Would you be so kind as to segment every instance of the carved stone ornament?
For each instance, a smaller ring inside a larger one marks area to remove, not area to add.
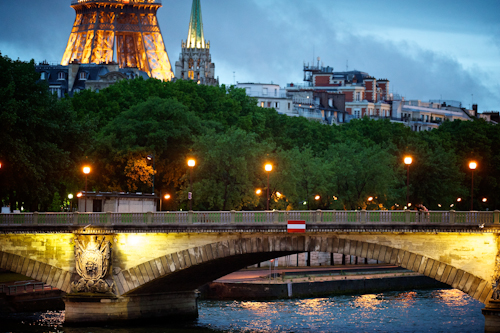
[[[76,270],[81,278],[76,282],[72,282],[71,286],[72,292],[101,293],[113,293],[114,283],[108,284],[104,278],[106,277],[110,265],[111,253],[111,243],[107,241],[105,236],[100,238],[96,236],[90,236],[88,242],[84,242],[83,237],[78,237],[75,241],[75,258]]]

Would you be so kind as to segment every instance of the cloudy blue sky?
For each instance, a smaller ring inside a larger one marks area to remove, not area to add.
[[[461,101],[468,108],[472,102],[478,104],[480,112],[500,109],[500,0],[467,1],[463,0],[421,0],[417,1],[355,0],[348,1],[332,0],[201,0],[205,38],[211,42],[212,59],[216,66],[216,73],[222,83],[231,84],[235,82],[274,82],[283,86],[291,82],[301,82],[303,77],[302,66],[304,62],[311,62],[319,56],[322,63],[338,70],[353,69],[364,71],[377,78],[388,78],[391,83],[391,91],[410,99],[445,99]],[[69,0],[0,0],[0,52],[14,59],[57,62],[61,60],[75,16]],[[178,59],[182,40],[186,39],[192,0],[163,0],[163,6],[157,13],[171,63]]]

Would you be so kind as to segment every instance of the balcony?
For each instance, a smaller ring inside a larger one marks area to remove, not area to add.
[[[156,4],[161,5],[161,0],[72,0],[71,5],[75,5],[89,3],[112,3],[131,4]]]

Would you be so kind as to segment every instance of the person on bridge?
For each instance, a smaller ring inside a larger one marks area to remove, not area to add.
[[[428,218],[429,217],[429,213],[427,208],[421,203],[419,204],[417,204],[416,207],[418,211],[421,218],[421,221]]]

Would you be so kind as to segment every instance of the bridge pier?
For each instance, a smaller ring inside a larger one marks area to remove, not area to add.
[[[175,318],[175,320],[188,320],[198,318],[197,295],[196,291],[181,292],[161,293],[112,297],[114,296],[105,297],[97,295],[86,296],[75,294],[69,294],[64,297],[65,307],[65,325],[73,326],[82,325],[129,321],[149,319],[153,320],[158,319]]]
[[[485,328],[484,333],[496,333],[500,332],[500,300],[490,300],[486,307],[482,311],[485,318]]]

